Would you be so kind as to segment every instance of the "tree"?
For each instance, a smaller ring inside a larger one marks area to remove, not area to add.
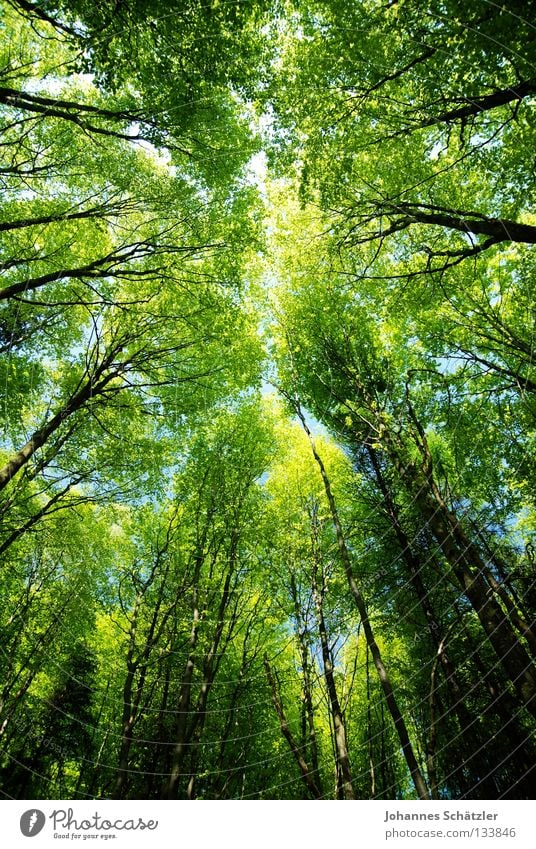
[[[372,324],[365,310],[356,305],[351,286],[331,274],[329,292],[323,290],[323,280],[302,283],[296,294],[281,293],[280,306],[286,310],[281,331],[281,364],[290,386],[349,448],[357,472],[370,480],[373,489],[369,497],[372,508],[383,511],[396,537],[410,583],[415,592],[450,687],[452,704],[457,706],[462,730],[470,728],[470,713],[460,702],[459,675],[448,656],[444,655],[445,641],[434,610],[434,596],[426,585],[427,562],[448,563],[445,590],[454,576],[477,616],[507,675],[529,713],[534,709],[533,685],[531,611],[521,612],[518,601],[500,588],[487,559],[498,542],[491,540],[466,492],[456,492],[448,475],[448,444],[428,426],[427,432],[419,419],[416,405],[426,416],[441,404],[418,379],[427,372],[426,358],[397,345],[397,335],[390,339],[388,325]],[[493,708],[500,722],[502,710],[501,699],[510,697],[506,694],[494,698]],[[510,726],[510,732],[522,742],[526,737],[526,731]],[[488,536],[487,549],[484,553],[480,547]],[[413,528],[407,523],[411,515],[415,516]],[[479,739],[475,728],[470,736]],[[472,538],[478,526],[478,539]],[[466,480],[471,488],[476,482]]]
[[[536,694],[534,276],[534,176],[526,152],[534,146],[534,32],[527,7],[441,0],[259,2],[3,0],[0,60],[0,561],[0,777],[4,794],[15,798],[218,799],[527,799],[533,794]]]

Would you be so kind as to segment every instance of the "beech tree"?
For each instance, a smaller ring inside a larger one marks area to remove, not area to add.
[[[0,0],[0,425],[0,786],[7,799],[529,799],[533,794],[536,700],[534,256],[534,149],[535,36],[529,5],[398,0],[267,2]]]

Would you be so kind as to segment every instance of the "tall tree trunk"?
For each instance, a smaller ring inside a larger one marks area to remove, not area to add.
[[[536,671],[525,649],[516,636],[506,615],[492,594],[485,578],[485,566],[479,553],[442,500],[421,491],[415,497],[418,505],[440,547],[442,552],[476,613],[487,636],[509,679],[513,684],[521,700],[529,711],[536,717]]]
[[[366,638],[381,685],[387,705],[397,732],[404,756],[418,796],[422,800],[429,800],[428,790],[412,746],[406,724],[397,702],[388,672],[383,662],[380,650],[375,640],[366,605],[358,585],[354,577],[349,554],[328,475],[321,457],[318,453],[310,430],[298,402],[293,399],[289,399],[293,405],[308,437],[312,452],[321,474],[336,534],[339,552],[350,590],[363,625]]]
[[[312,576],[312,588],[316,614],[317,625],[321,648],[324,676],[328,693],[330,711],[334,732],[334,744],[336,759],[337,789],[337,798],[355,799],[347,742],[345,722],[339,699],[334,675],[333,656],[331,651],[325,622],[323,604],[325,592],[325,583],[321,563],[319,563],[320,554],[316,534],[317,529],[313,523],[313,551]],[[314,515],[311,521],[315,522]]]
[[[424,584],[422,577],[422,567],[412,548],[410,541],[402,525],[398,508],[384,476],[374,448],[367,446],[367,451],[373,467],[377,483],[383,496],[384,511],[394,531],[399,545],[402,558],[408,568],[409,578],[427,622],[430,639],[436,651],[436,659],[441,664],[449,694],[450,707],[456,714],[463,740],[463,753],[459,772],[462,783],[465,783],[464,771],[466,759],[471,765],[470,769],[476,777],[468,778],[472,787],[478,779],[476,776],[486,776],[489,769],[485,756],[486,752],[481,743],[479,734],[475,733],[482,724],[481,718],[473,716],[466,704],[466,696],[459,682],[454,665],[446,648],[445,637],[441,638],[441,629],[436,615],[432,607],[431,597]],[[481,789],[483,798],[492,798],[496,790],[495,784],[490,780],[482,779]],[[431,711],[431,737],[437,735],[436,720]],[[435,715],[437,700],[434,695],[429,697],[429,703]],[[435,775],[430,780],[431,786],[438,783]],[[432,764],[435,771],[434,758],[429,758],[427,762]]]
[[[133,741],[133,733],[137,718],[137,708],[134,697],[135,678],[139,664],[135,661],[136,645],[136,635],[141,604],[141,599],[138,595],[134,609],[130,629],[129,645],[126,660],[127,671],[122,692],[122,732],[114,794],[115,799],[125,798],[128,786],[128,772],[130,752]]]
[[[473,541],[469,538],[454,512],[448,508],[434,477],[432,459],[423,428],[418,421],[408,400],[409,411],[417,432],[415,442],[423,458],[421,470],[413,462],[404,460],[396,443],[396,437],[389,433],[384,436],[384,443],[404,484],[426,522],[466,596],[478,617],[483,628],[507,675],[527,709],[536,717],[536,670],[528,654],[516,635],[505,613],[492,593],[485,577],[486,565]]]
[[[189,641],[189,651],[183,673],[179,695],[175,728],[175,744],[173,750],[170,775],[164,790],[164,799],[175,799],[178,783],[181,775],[183,758],[187,747],[187,734],[188,720],[191,701],[191,693],[195,663],[195,659],[201,616],[198,598],[200,589],[194,585],[193,592],[193,607],[192,622]]]
[[[310,757],[312,769],[317,786],[322,790],[322,783],[319,768],[318,748],[317,741],[311,672],[311,666],[310,651],[307,638],[308,634],[306,626],[302,616],[294,574],[291,574],[291,582],[290,586],[294,607],[294,612],[301,659],[304,694],[304,716],[307,726]]]
[[[272,696],[272,701],[278,717],[282,733],[288,744],[294,758],[299,767],[302,779],[309,793],[315,798],[321,798],[321,794],[320,789],[317,785],[312,772],[309,766],[305,760],[296,742],[288,725],[276,680],[270,665],[267,654],[264,655],[264,665]]]
[[[226,614],[230,599],[232,578],[237,564],[238,544],[238,535],[233,533],[232,537],[228,571],[225,580],[217,613],[217,625],[209,648],[203,660],[203,677],[194,713],[187,734],[188,746],[195,748],[191,761],[190,777],[187,788],[187,797],[192,800],[194,796],[197,766],[199,758],[199,746],[206,720],[208,699],[215,679],[221,658],[218,654],[226,622]],[[236,615],[229,624],[228,640],[230,638],[236,624]]]
[[[366,648],[366,660],[365,664],[366,672],[366,689],[367,711],[367,750],[369,765],[370,787],[370,798],[373,799],[376,797],[376,779],[373,750],[372,715],[370,676],[369,662],[370,652],[368,646]]]

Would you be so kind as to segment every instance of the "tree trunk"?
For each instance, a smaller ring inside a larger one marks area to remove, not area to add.
[[[85,383],[46,424],[34,432],[29,441],[17,452],[13,455],[0,471],[0,491],[5,488],[10,481],[28,462],[37,450],[45,445],[48,440],[60,427],[64,421],[87,404],[92,398],[101,394],[108,384],[119,374],[119,370],[114,370],[103,377],[99,375],[99,380],[89,378]]]
[[[475,612],[507,676],[514,686],[520,699],[529,711],[536,717],[536,671],[525,648],[519,641],[506,615],[491,591],[485,577],[486,565],[477,548],[465,532],[453,511],[448,508],[434,478],[432,459],[423,428],[418,421],[408,400],[409,411],[417,432],[415,442],[423,458],[422,469],[418,469],[413,462],[405,462],[400,454],[393,436],[389,433],[384,436],[384,443],[405,487],[412,496],[414,501]]]
[[[485,752],[479,739],[480,735],[475,733],[481,724],[481,718],[472,716],[465,702],[466,697],[458,680],[455,668],[446,649],[445,639],[441,637],[441,629],[432,606],[430,594],[427,590],[422,579],[422,566],[413,551],[410,542],[401,523],[398,509],[379,464],[375,449],[367,445],[367,451],[373,467],[378,485],[383,496],[384,510],[396,535],[402,557],[408,568],[410,582],[414,589],[427,622],[430,639],[437,653],[436,660],[441,664],[449,694],[450,707],[456,714],[463,740],[463,750],[468,756],[466,761],[472,763],[470,770],[475,773],[475,777],[470,777],[471,787],[478,780],[477,776],[486,775],[490,767],[485,763]],[[434,714],[436,704],[435,695],[429,698],[431,725],[431,741],[428,746],[434,748],[433,740],[437,732]],[[496,790],[495,783],[484,780],[481,788],[484,798],[492,798]],[[434,775],[430,777],[432,792],[437,792],[437,779],[433,758],[428,758],[427,762],[432,765]],[[460,768],[461,782],[465,783],[464,770],[466,759],[464,754]]]
[[[182,678],[177,709],[177,716],[175,728],[175,743],[172,756],[171,770],[167,784],[164,791],[164,799],[175,799],[178,783],[181,775],[183,758],[187,747],[187,732],[188,718],[191,700],[191,693],[195,663],[195,655],[198,637],[201,614],[198,604],[198,589],[195,585],[193,592],[194,596],[192,623],[189,642],[189,651]]]
[[[265,653],[264,660],[264,665],[268,681],[271,689],[272,699],[280,724],[281,731],[287,742],[295,760],[299,767],[302,779],[309,793],[315,798],[319,799],[322,795],[313,777],[312,771],[303,756],[290,730],[284,711],[276,681],[268,660],[268,656]]]
[[[337,798],[355,799],[346,735],[345,722],[338,695],[335,681],[333,663],[324,616],[323,605],[325,587],[323,575],[319,578],[319,570],[323,569],[319,562],[319,554],[316,537],[316,529],[313,525],[313,543],[312,588],[316,614],[318,632],[320,640],[324,675],[328,694],[331,717],[334,731],[334,742],[336,758],[337,788]]]
[[[351,594],[354,600],[362,622],[367,642],[382,688],[387,705],[397,732],[404,756],[418,796],[422,800],[429,800],[428,791],[414,752],[406,725],[397,703],[388,672],[383,662],[379,648],[375,640],[366,605],[353,573],[350,557],[346,544],[335,501],[328,476],[322,460],[316,449],[315,444],[300,407],[297,402],[292,401],[310,442],[312,452],[321,474],[337,538],[338,547]]]
[[[304,704],[305,718],[307,725],[310,756],[312,771],[316,778],[316,784],[321,791],[322,785],[319,769],[318,749],[316,733],[310,663],[310,652],[307,640],[307,631],[302,617],[294,575],[291,574],[291,590],[294,606],[294,613],[297,625],[297,633],[301,657],[304,692]]]

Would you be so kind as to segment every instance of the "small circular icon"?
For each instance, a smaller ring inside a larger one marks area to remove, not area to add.
[[[20,828],[23,835],[27,837],[32,837],[38,834],[43,828],[45,824],[46,818],[44,813],[37,809],[30,809],[22,814],[20,821]]]

